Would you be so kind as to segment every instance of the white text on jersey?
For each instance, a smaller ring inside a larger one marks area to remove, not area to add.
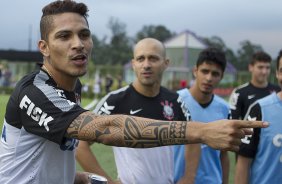
[[[36,107],[34,103],[25,95],[22,99],[19,106],[22,109],[27,109],[27,112],[26,110],[27,115],[31,117],[33,120],[37,121],[40,126],[44,125],[45,128],[48,132],[49,130],[48,123],[53,120],[53,117],[49,116],[48,115],[48,114],[44,112],[38,107]]]
[[[106,101],[100,109],[98,113],[98,114],[102,115],[103,114],[107,114],[107,115],[111,114],[111,112],[115,107],[116,106],[111,106],[107,104],[107,103]]]

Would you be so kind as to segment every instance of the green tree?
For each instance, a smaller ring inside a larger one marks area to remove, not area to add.
[[[220,37],[216,36],[212,36],[211,38],[202,38],[202,39],[207,46],[210,47],[214,47],[218,49],[219,49],[225,53],[227,61],[229,61],[231,63],[237,68],[237,58],[233,51],[231,50],[233,49],[228,48],[225,43]]]
[[[248,65],[251,59],[253,54],[258,51],[263,51],[263,50],[262,46],[258,45],[259,44],[254,44],[247,40],[240,42],[240,47],[237,52],[238,58],[238,64],[237,66],[239,70],[248,70]]]
[[[173,33],[164,26],[162,25],[156,25],[158,26],[153,25],[149,25],[147,26],[143,26],[141,30],[137,32],[136,37],[135,35],[135,40],[136,42],[144,38],[150,37],[153,38],[160,40],[162,42],[163,42],[168,39],[175,35],[175,33]]]
[[[106,42],[107,37],[105,37],[100,40],[99,39],[99,38],[94,35],[92,35],[92,38],[94,46],[93,48],[92,55],[92,59],[96,65],[105,63],[110,60],[109,57],[108,53],[109,51],[109,46]]]
[[[127,63],[132,56],[132,43],[131,39],[127,36],[126,29],[126,25],[118,20],[118,19],[111,17],[108,26],[111,31],[112,35],[110,42],[109,49],[107,55],[109,56],[109,60],[104,63],[113,64],[123,64]]]

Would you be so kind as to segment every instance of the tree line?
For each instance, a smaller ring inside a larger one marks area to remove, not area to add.
[[[155,38],[163,42],[177,34],[162,25],[145,25],[136,33],[134,37],[128,37],[126,30],[126,25],[117,19],[112,17],[109,21],[107,27],[109,28],[111,33],[111,37],[109,38],[105,36],[101,39],[94,35],[93,36],[94,46],[94,50],[92,58],[95,64],[100,65],[123,65],[128,62],[131,57],[132,59],[132,47],[137,41],[146,37],[150,37]],[[233,64],[238,70],[242,71],[247,70],[249,61],[250,61],[253,54],[258,51],[264,51],[261,45],[252,43],[248,40],[241,41],[238,51],[234,51],[227,46],[223,40],[218,36],[213,36],[209,38],[205,37],[200,37],[204,43],[208,46],[215,47],[222,50],[226,53],[227,60]]]

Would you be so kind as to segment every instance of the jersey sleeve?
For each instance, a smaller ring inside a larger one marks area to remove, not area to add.
[[[234,90],[231,95],[229,99],[229,103],[231,112],[231,119],[242,119],[245,117],[242,117],[242,96],[241,98],[240,94],[237,89],[234,89]]]
[[[18,103],[19,112],[21,123],[25,130],[30,133],[43,137],[53,142],[60,144],[64,141],[64,136],[67,129],[74,119],[82,113],[86,111],[82,108],[76,103],[70,100],[65,96],[64,91],[55,88],[51,86],[46,86],[42,87],[46,89],[40,89],[34,86],[22,89],[18,97]]]
[[[116,109],[116,105],[115,104],[117,103],[115,98],[110,94],[107,95],[100,100],[95,107],[93,111],[95,114],[104,115],[109,115],[114,113]]]
[[[255,128],[253,134],[253,135],[246,136],[243,140],[242,138],[242,144],[240,145],[240,149],[238,154],[249,158],[254,158],[256,154],[259,141],[259,135],[261,130],[259,128]],[[261,108],[259,104],[259,103],[256,102],[250,106],[248,111],[246,115],[246,119],[250,121],[256,121],[254,120],[261,121],[262,119]]]

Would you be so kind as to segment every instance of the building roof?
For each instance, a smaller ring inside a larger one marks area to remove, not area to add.
[[[190,31],[186,30],[178,34],[164,42],[165,47],[168,48],[192,48],[201,49],[205,49],[207,46],[196,34]]]
[[[40,62],[44,59],[43,58],[42,54],[38,51],[26,51],[8,50],[0,50],[0,60],[6,60],[10,62]]]

